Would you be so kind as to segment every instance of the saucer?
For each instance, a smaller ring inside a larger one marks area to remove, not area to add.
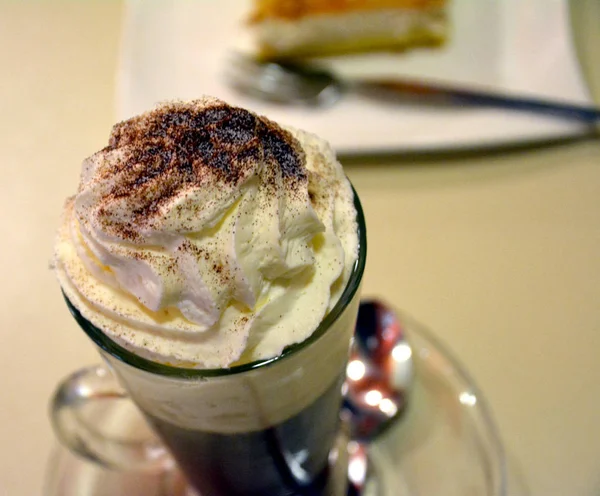
[[[405,412],[370,448],[374,479],[372,485],[366,489],[365,496],[463,496],[467,494],[482,496],[503,496],[507,495],[505,458],[499,436],[483,396],[463,367],[430,332],[407,316],[401,315],[407,338],[411,345],[415,371],[415,379]],[[198,496],[184,484],[176,469],[150,472],[121,472],[109,470],[77,457],[57,443],[48,460],[43,496]],[[110,407],[96,409],[85,419],[120,439],[142,439],[150,435],[148,428],[140,415],[128,401],[121,401],[116,407],[113,400]]]

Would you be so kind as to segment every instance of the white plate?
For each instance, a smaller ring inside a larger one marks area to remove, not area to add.
[[[312,131],[327,138],[340,153],[362,153],[372,151],[429,151],[505,145],[567,137],[586,132],[586,126],[549,117],[487,109],[450,109],[403,106],[392,108],[350,96],[329,110],[314,110],[271,105],[241,97],[225,85],[223,75],[229,53],[247,38],[243,22],[250,9],[250,0],[129,0],[126,8],[121,59],[118,74],[118,117],[126,118],[152,107],[158,101],[176,98],[187,99],[209,94],[267,115],[275,120]],[[577,63],[571,39],[567,0],[452,0],[451,19],[454,33],[447,46],[439,50],[416,50],[405,54],[360,56],[332,59],[329,63],[344,74],[399,75],[430,78],[473,84],[493,89],[566,100],[587,104],[591,103]]]

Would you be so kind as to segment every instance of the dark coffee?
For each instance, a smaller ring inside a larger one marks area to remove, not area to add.
[[[328,455],[337,434],[341,397],[340,388],[344,377],[340,377],[319,397],[302,411],[283,422],[265,430],[231,434],[224,434],[185,429],[147,414],[148,418],[171,451],[192,485],[198,489],[202,496],[323,496],[328,474]]]

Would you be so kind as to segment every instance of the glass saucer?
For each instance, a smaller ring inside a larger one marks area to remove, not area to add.
[[[373,478],[364,496],[507,496],[505,458],[499,437],[482,394],[458,361],[439,343],[431,333],[405,315],[401,319],[411,346],[415,370],[415,380],[411,390],[406,411],[371,447],[370,455],[373,466]],[[194,496],[175,469],[151,472],[120,472],[108,470],[75,456],[57,443],[49,457],[43,496]],[[113,436],[126,439],[139,438],[150,435],[147,426],[128,401],[116,406],[114,401],[104,409],[98,407],[88,418]]]

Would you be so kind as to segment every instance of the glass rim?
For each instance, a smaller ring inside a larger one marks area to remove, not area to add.
[[[71,313],[78,324],[90,338],[100,349],[122,362],[135,368],[158,375],[179,378],[201,378],[227,376],[251,371],[282,360],[300,351],[320,339],[338,318],[354,297],[360,285],[366,263],[367,246],[365,217],[359,198],[351,184],[358,227],[358,255],[346,287],[334,307],[328,312],[315,331],[305,340],[285,347],[281,353],[274,357],[254,361],[226,368],[211,368],[203,369],[179,367],[156,362],[138,355],[117,343],[96,326],[83,316],[63,292],[63,296]]]

